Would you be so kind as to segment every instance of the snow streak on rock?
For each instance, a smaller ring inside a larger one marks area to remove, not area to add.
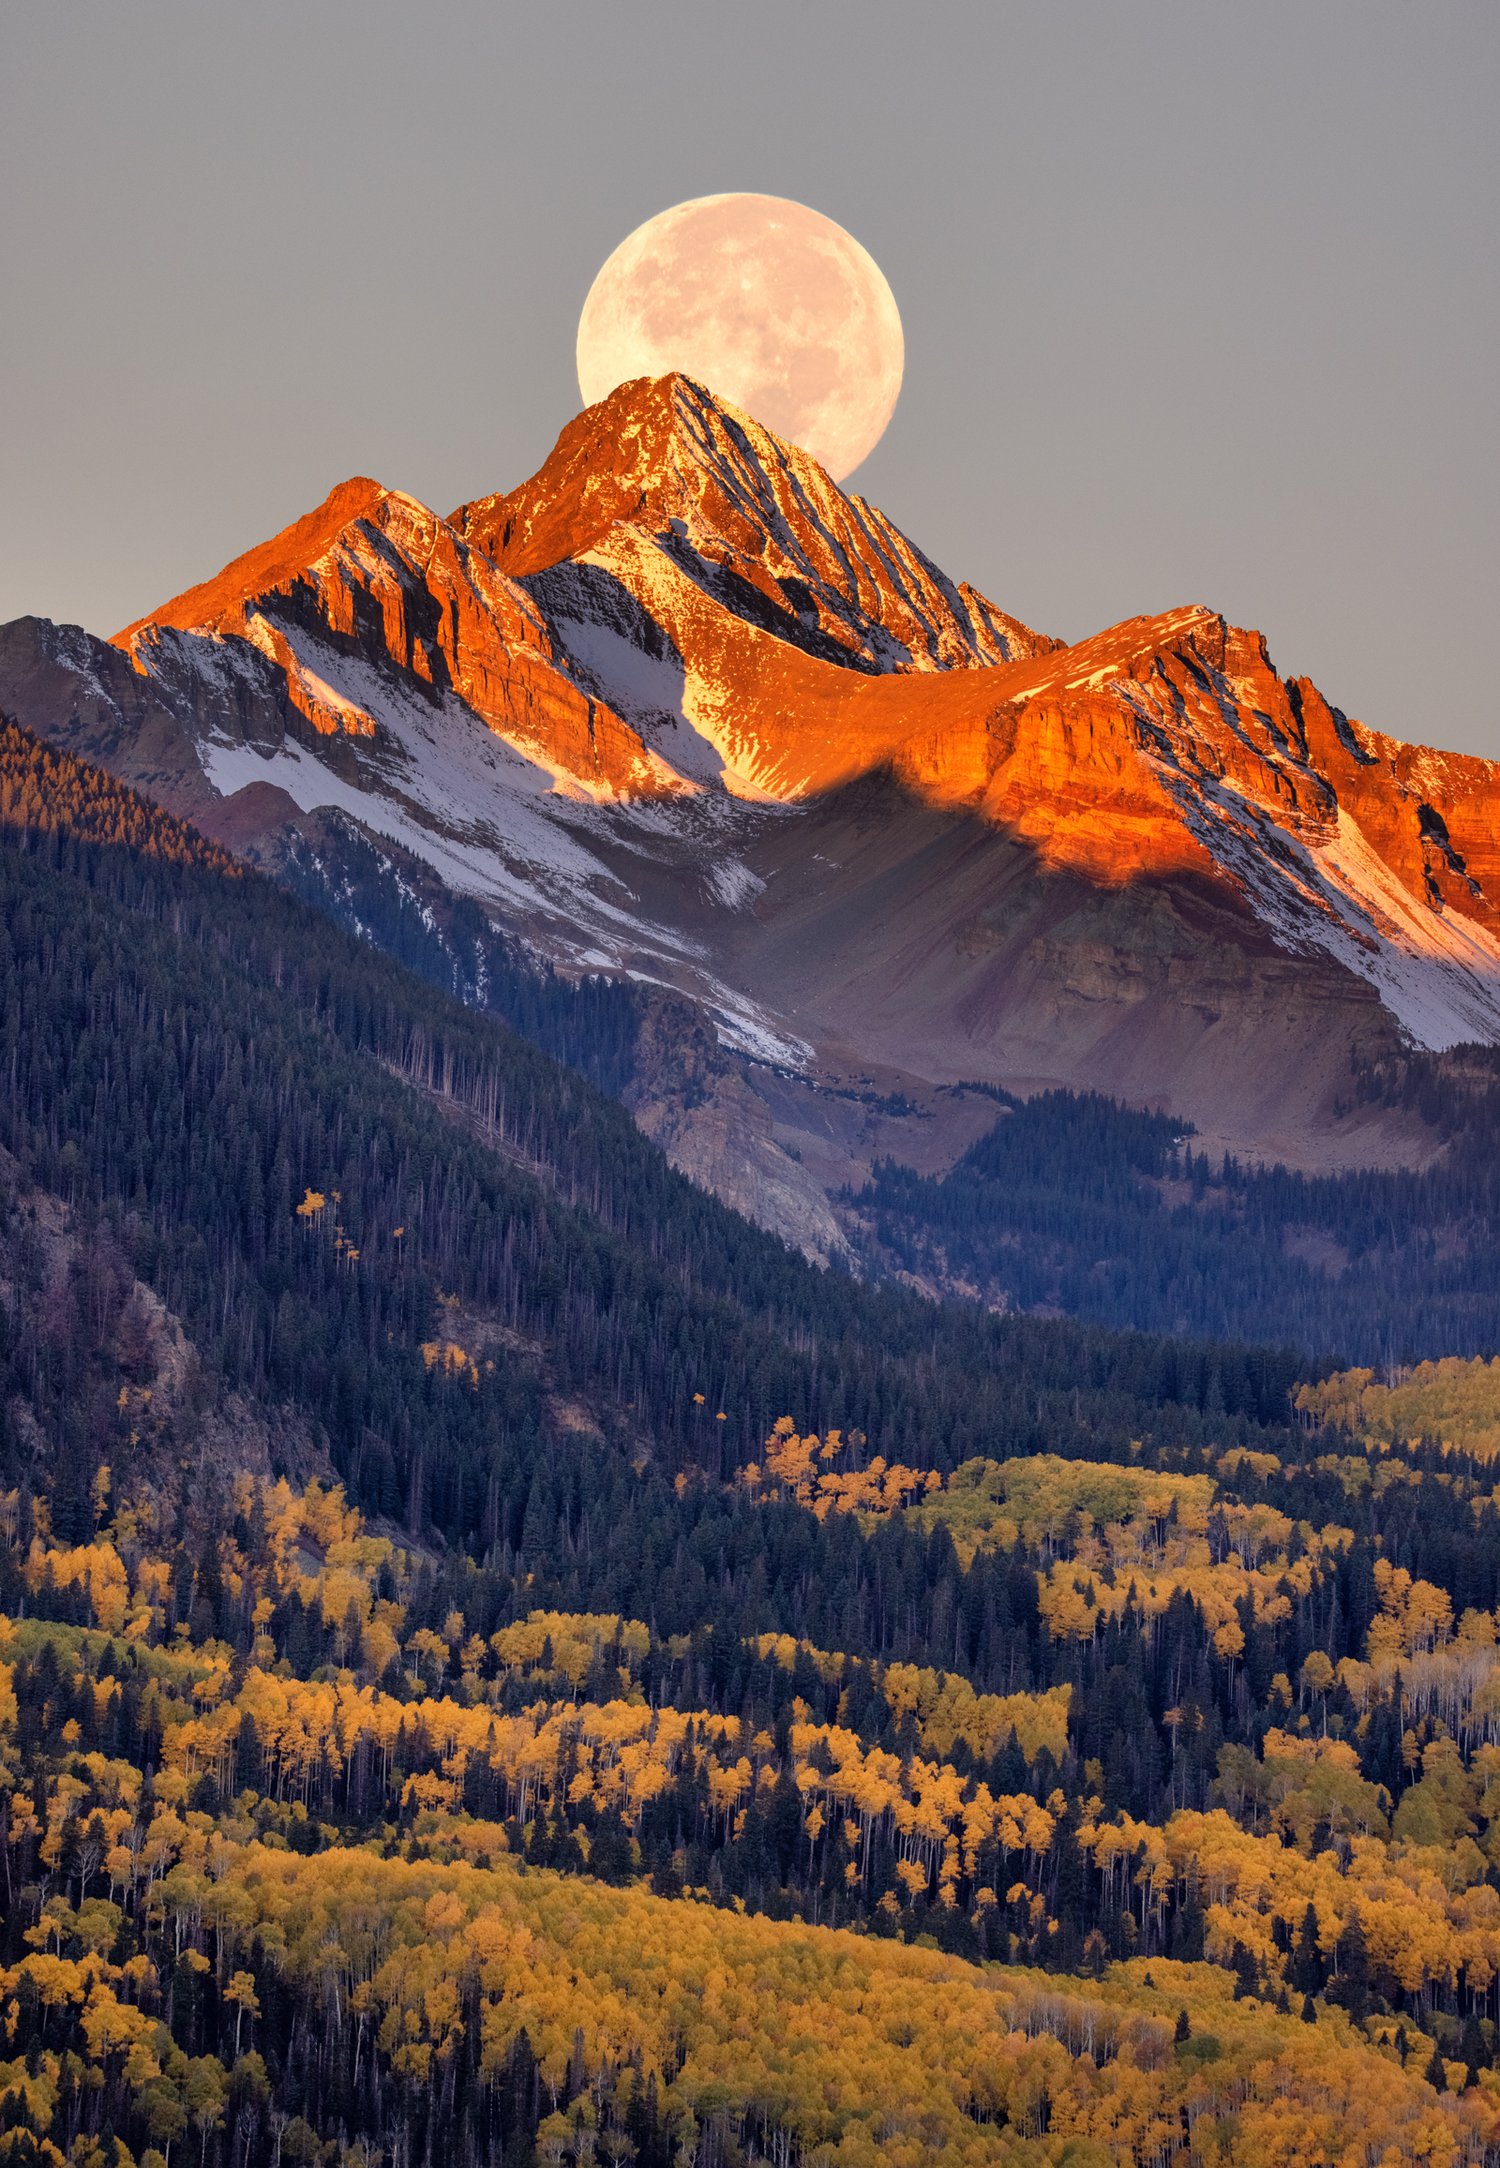
[[[621,529],[667,558],[717,603],[805,651],[846,666],[883,671],[946,669],[1009,661],[1053,646],[970,589],[957,587],[874,507],[838,488],[812,458],[682,376],[626,383],[570,425],[540,473],[515,491],[462,505],[452,516],[455,527],[518,578],[588,556],[608,557],[608,543]]]

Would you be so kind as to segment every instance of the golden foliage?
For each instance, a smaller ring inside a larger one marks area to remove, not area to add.
[[[1500,2114],[1490,2093],[1442,2097],[1335,2014],[1306,2026],[1253,2000],[1234,2002],[1223,1972],[1165,1962],[1117,1967],[1097,1986],[963,1962],[936,1951],[727,1912],[514,1868],[411,1862],[334,1849],[308,1859],[249,1843],[228,1853],[216,1880],[216,1907],[275,1932],[281,1965],[292,1979],[331,1980],[415,2082],[431,2082],[459,2044],[460,1981],[477,1982],[481,2070],[493,2073],[524,2024],[548,2084],[559,2087],[578,2048],[589,2068],[638,2061],[691,2132],[730,2126],[753,2100],[809,2163],[1095,2163],[1171,2160],[1184,2121],[1207,2141],[1218,2118],[1233,2116],[1233,2152],[1197,2149],[1199,2159],[1292,2164],[1458,2163],[1500,2140]],[[1213,2054],[1173,2052],[1172,2020],[1190,2005]],[[202,1897],[168,1882],[162,1900],[190,1934],[197,1929]]]
[[[871,1665],[871,1674],[898,1720],[909,1712],[915,1718],[922,1746],[939,1757],[948,1756],[960,1738],[974,1756],[989,1759],[1013,1736],[1025,1759],[1033,1762],[1044,1748],[1060,1762],[1067,1745],[1067,1717],[1072,1689],[1066,1684],[1038,1693],[1018,1693],[1004,1696],[978,1693],[962,1675],[897,1663]],[[843,1654],[822,1651],[791,1636],[764,1634],[754,1642],[758,1653],[791,1672],[800,1656],[812,1662],[821,1677],[830,1682],[847,1675],[851,1660]]]
[[[1371,1369],[1355,1369],[1300,1388],[1295,1401],[1300,1412],[1315,1420],[1339,1424],[1360,1438],[1388,1444],[1407,1444],[1429,1437],[1487,1460],[1500,1455],[1500,1357],[1467,1359],[1452,1357],[1421,1363],[1391,1384],[1377,1384]]]
[[[741,1482],[759,1497],[791,1497],[822,1519],[831,1511],[888,1515],[941,1485],[936,1471],[921,1472],[877,1455],[867,1461],[863,1456],[866,1440],[862,1432],[797,1435],[791,1417],[779,1417],[765,1443],[765,1461],[748,1465],[741,1473]]]

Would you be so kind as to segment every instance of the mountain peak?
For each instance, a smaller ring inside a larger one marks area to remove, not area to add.
[[[816,460],[688,376],[676,374],[627,381],[567,425],[543,468],[517,488],[461,505],[451,524],[511,576],[522,580],[583,559],[603,563],[637,593],[652,567],[642,552],[666,561],[729,609],[822,659],[876,672],[964,668],[1013,660],[1054,646],[971,590],[954,584],[878,509],[839,488]]]
[[[560,662],[542,617],[526,593],[420,501],[360,476],[338,486],[315,510],[114,637],[137,671],[195,714],[220,710],[229,691],[236,718],[253,711],[265,731],[268,686],[279,733],[366,744],[374,761],[406,770],[410,789],[432,760],[433,725],[455,699],[459,713],[506,743],[566,794],[589,798],[652,795],[685,787],[608,707],[577,685]]]
[[[129,650],[136,635],[151,625],[188,631],[215,623],[246,602],[297,577],[332,545],[340,533],[356,520],[370,516],[390,494],[375,480],[359,475],[336,485],[318,506],[267,541],[236,557],[211,579],[191,587],[112,636],[115,645]]]
[[[754,421],[749,415],[682,373],[628,380],[566,425],[544,467],[518,488],[463,504],[452,519],[513,576],[541,571],[602,541],[613,526],[625,520],[654,532],[669,530],[674,520],[700,525],[705,518],[722,539],[755,556],[764,550],[763,530],[780,524],[785,512],[777,481],[790,482],[826,520],[845,497],[812,457]]]

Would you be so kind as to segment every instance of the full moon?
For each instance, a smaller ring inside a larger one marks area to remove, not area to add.
[[[663,211],[626,236],[598,272],[584,304],[577,339],[578,376],[584,403],[591,406],[627,379],[680,371],[810,453],[838,480],[857,467],[881,439],[903,382],[904,346],[900,315],[889,285],[870,254],[839,224],[798,202],[766,195],[736,193],[697,197]]]

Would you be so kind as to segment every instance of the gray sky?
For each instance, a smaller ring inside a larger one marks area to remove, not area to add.
[[[905,318],[906,387],[886,439],[852,479],[947,570],[1036,626],[1075,639],[1127,615],[1201,600],[1267,632],[1278,667],[1312,675],[1332,701],[1399,735],[1500,756],[1495,674],[1500,316],[1500,11],[1491,0],[900,0],[427,0],[0,0],[0,619],[32,610],[109,632],[288,522],[349,473],[367,472],[444,510],[533,472],[578,404],[572,352],[578,312],[596,269],[630,227],[680,198],[735,188],[796,196],[849,226],[886,270]]]

